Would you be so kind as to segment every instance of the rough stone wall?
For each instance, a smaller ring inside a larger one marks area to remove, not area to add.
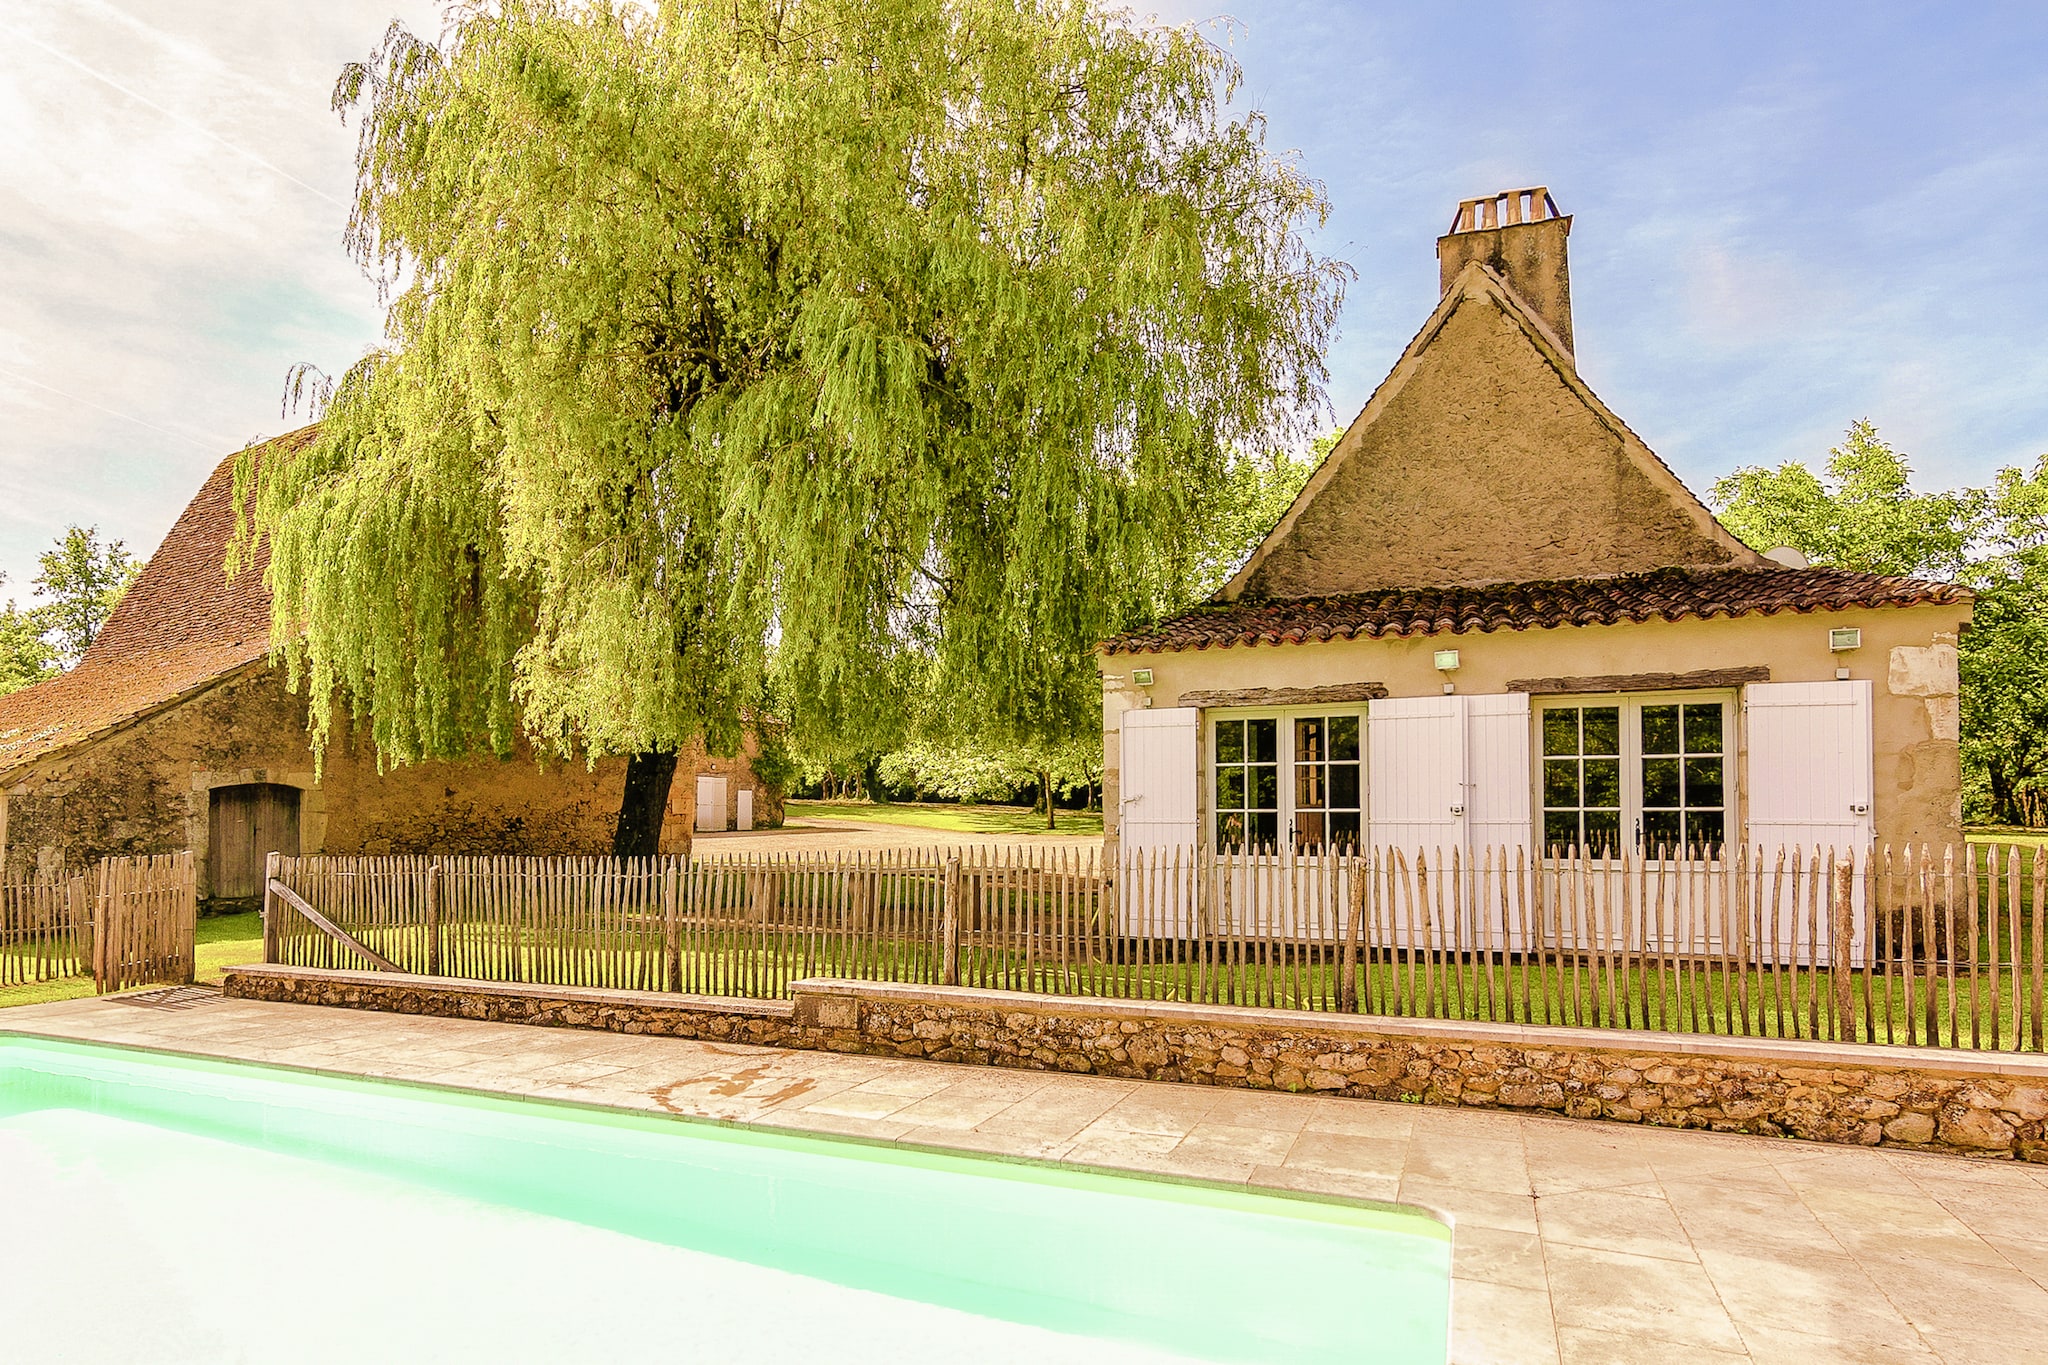
[[[1866,1146],[1940,1150],[2048,1163],[2048,1066],[2035,1075],[1891,1064],[1875,1050],[1774,1057],[1731,1045],[1726,1054],[1662,1051],[1640,1033],[1588,1043],[1580,1030],[1551,1043],[1506,1042],[1479,1036],[1401,1034],[1398,1021],[1084,1002],[966,990],[900,989],[839,982],[797,983],[792,1003],[514,987],[357,973],[268,968],[228,973],[226,994],[241,998],[616,1031],[1014,1068],[1393,1101],[1552,1113],[1575,1119],[1736,1132]]]
[[[1590,407],[1491,295],[1466,296],[1423,350],[1388,379],[1400,385],[1376,416],[1353,425],[1331,456],[1333,474],[1246,581],[1244,597],[1291,598],[1409,586],[1521,581],[1621,574],[1670,566],[1725,567],[1739,554],[1705,532],[1697,518],[1637,462],[1655,459]]]
[[[9,776],[6,787],[4,874],[10,881],[111,856],[195,851],[205,895],[211,789],[262,781],[300,788],[300,852],[311,854],[497,853],[535,855],[608,853],[623,785],[624,760],[541,762],[525,747],[505,761],[490,756],[377,771],[375,752],[336,721],[336,736],[317,775],[306,734],[304,700],[287,692],[279,675],[266,669],[242,675],[117,733]],[[683,755],[663,836],[666,848],[688,847],[696,772],[713,768],[729,778],[728,800],[754,781],[746,758],[708,757],[699,749]],[[780,820],[780,795],[757,798],[757,823]]]
[[[1867,1146],[1938,1148],[2048,1162],[2048,1074],[2033,1079],[1953,1075],[1879,1064],[1793,1063],[1753,1057],[1700,1055],[1622,1047],[1508,1045],[1489,1041],[1319,1029],[1312,1015],[1295,1025],[1185,1023],[1133,1010],[1130,1014],[1065,1013],[1055,1008],[802,995],[797,1000],[798,1024],[836,1020],[847,1026],[826,1030],[826,1047],[851,1035],[869,1051],[930,1059],[1244,1088],[1323,1093],[1365,1099],[1553,1112],[1567,1117],[1746,1133]]]

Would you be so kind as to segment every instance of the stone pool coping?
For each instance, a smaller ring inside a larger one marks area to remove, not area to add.
[[[1852,1145],[1932,1149],[2048,1163],[2048,1058],[1939,1049],[1833,1045],[1787,1040],[1483,1024],[1140,1001],[1091,1000],[975,989],[820,979],[797,981],[788,1002],[497,983],[336,969],[250,966],[228,969],[224,990],[232,997],[895,1057],[1261,1090],[1311,1091],[1340,1097],[1558,1113],[1577,1120],[1730,1131]]]

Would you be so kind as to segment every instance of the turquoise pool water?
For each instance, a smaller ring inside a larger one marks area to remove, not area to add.
[[[1412,1213],[873,1144],[78,1044],[0,1036],[0,1202],[10,1232],[0,1243],[0,1322],[37,1324],[76,1359],[504,1359],[699,1360],[1442,1362],[1446,1354],[1450,1238],[1441,1223]],[[93,1343],[120,1335],[111,1311],[164,1338],[171,1323],[208,1336],[199,1353],[94,1354]]]

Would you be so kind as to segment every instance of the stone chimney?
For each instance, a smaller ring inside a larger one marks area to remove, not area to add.
[[[1449,233],[1437,240],[1442,290],[1447,291],[1462,268],[1474,259],[1486,263],[1549,326],[1563,344],[1568,360],[1573,350],[1567,246],[1571,217],[1562,215],[1544,186],[1505,191],[1485,198],[1462,201]]]

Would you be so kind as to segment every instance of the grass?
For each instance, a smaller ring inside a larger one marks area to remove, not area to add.
[[[219,982],[226,967],[261,960],[263,951],[260,913],[254,912],[203,918],[197,924],[195,979],[200,982]],[[52,1002],[87,997],[95,993],[90,976],[77,976],[0,988],[0,1008]]]
[[[1056,829],[1047,831],[1042,816],[1027,808],[996,805],[960,805],[948,803],[874,803],[791,800],[786,803],[787,814],[792,817],[921,828],[955,832],[1028,836],[1049,834],[1094,836],[1104,832],[1101,811],[1058,811]]]

